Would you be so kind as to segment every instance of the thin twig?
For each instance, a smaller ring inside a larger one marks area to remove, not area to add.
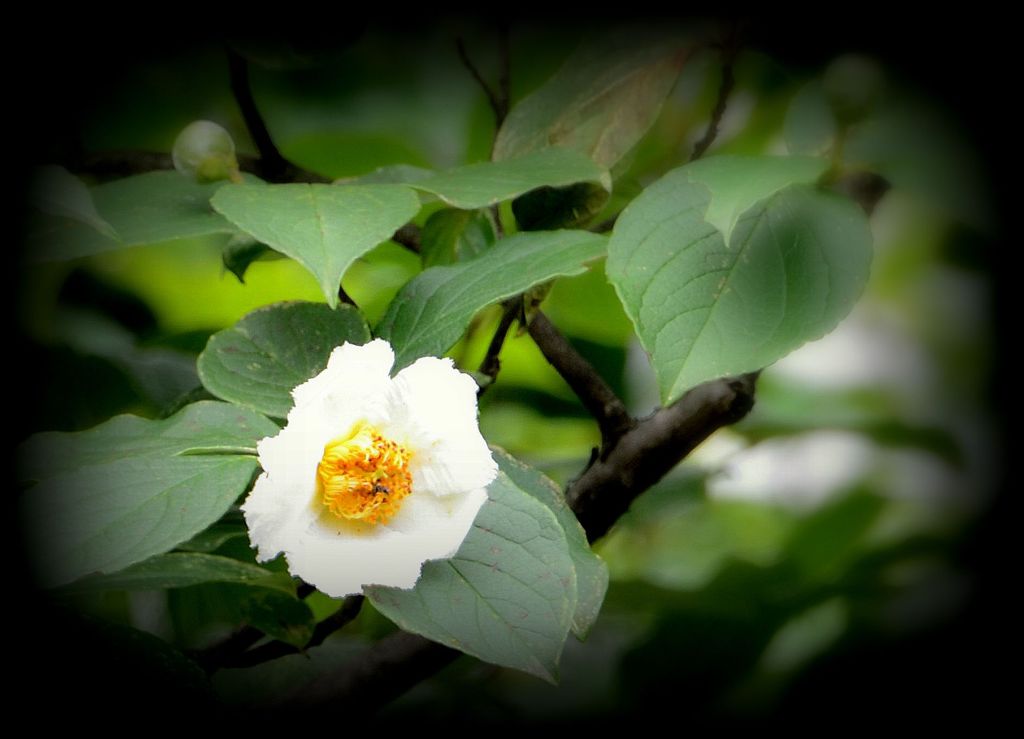
[[[189,653],[190,658],[198,664],[204,671],[211,673],[233,660],[264,638],[265,634],[261,630],[251,626],[244,626],[225,640],[205,649],[193,651]]]
[[[282,155],[274,143],[256,104],[252,92],[247,61],[232,48],[227,49],[230,78],[230,87],[241,112],[247,128],[260,156],[260,165],[266,179],[272,182],[280,182],[286,179],[290,164]]]
[[[501,367],[499,356],[508,333],[514,321],[522,315],[523,308],[521,295],[505,303],[501,319],[489,345],[486,354],[479,367],[479,373],[490,378],[490,382],[481,386],[478,391],[479,398],[496,379]]]
[[[508,102],[502,98],[501,94],[495,91],[483,77],[468,55],[462,37],[456,40],[457,50],[461,61],[480,86],[486,95],[495,117],[496,123],[496,129],[500,127],[507,113]]]
[[[538,311],[529,324],[529,333],[548,361],[564,379],[598,423],[602,437],[602,454],[606,454],[623,434],[636,424],[628,413],[623,403],[593,367],[569,342],[547,318],[542,312]]]
[[[320,645],[331,635],[355,619],[360,613],[364,600],[363,595],[353,595],[345,599],[340,609],[317,625],[309,642],[302,649],[281,641],[273,641],[250,650],[237,653],[220,663],[219,667],[249,667],[292,654],[296,654]]]
[[[511,96],[510,89],[510,70],[511,60],[509,27],[503,23],[499,29],[499,76],[498,83],[499,91],[500,115],[496,115],[496,130],[500,129],[509,112]]]
[[[719,132],[720,127],[728,102],[729,97],[735,85],[734,66],[740,47],[734,28],[728,39],[721,45],[722,65],[722,76],[717,98],[705,134],[695,145],[689,161],[693,161],[703,156],[713,143]]]

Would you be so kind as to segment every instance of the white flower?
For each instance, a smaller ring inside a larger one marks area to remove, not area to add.
[[[477,425],[476,385],[472,378],[456,370],[450,359],[422,358],[390,378],[394,355],[388,342],[377,339],[361,347],[346,343],[333,351],[325,371],[292,390],[295,403],[283,431],[258,443],[259,461],[264,471],[242,507],[258,561],[267,561],[284,552],[290,572],[334,597],[360,592],[363,585],[375,584],[409,588],[417,582],[424,561],[451,557],[459,547],[486,498],[486,488],[498,471]]]

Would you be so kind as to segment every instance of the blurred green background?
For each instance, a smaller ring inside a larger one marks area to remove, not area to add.
[[[602,616],[586,643],[567,643],[560,688],[465,658],[387,709],[393,718],[427,715],[495,720],[573,720],[685,712],[691,721],[839,713],[941,711],[943,697],[965,697],[980,586],[978,531],[985,531],[999,485],[998,428],[988,398],[996,341],[988,252],[997,239],[988,178],[969,119],[949,107],[905,49],[843,43],[848,36],[798,45],[755,28],[736,65],[737,84],[711,154],[818,150],[828,143],[820,99],[821,75],[841,52],[873,49],[886,82],[870,118],[852,131],[846,149],[847,166],[879,171],[894,184],[871,218],[876,248],[870,283],[860,304],[833,334],[800,350],[763,372],[754,411],[739,425],[719,432],[637,503],[598,548],[613,577]],[[313,278],[291,260],[257,261],[241,283],[222,267],[220,242],[189,241],[132,249],[59,264],[23,263],[18,275],[18,328],[36,400],[17,427],[16,441],[35,431],[86,429],[119,412],[158,416],[199,386],[193,363],[208,336],[261,305],[284,299],[322,300]],[[368,25],[331,38],[296,36],[291,42],[237,42],[252,60],[254,95],[283,154],[301,166],[330,177],[359,175],[390,163],[442,168],[487,159],[494,131],[492,111],[454,52],[458,36],[486,76],[497,74],[497,34],[487,22],[452,21],[412,30]],[[164,43],[119,65],[99,55],[86,101],[70,82],[80,71],[62,76],[68,116],[34,161],[62,163],[79,151],[134,148],[168,152],[179,130],[194,119],[213,119],[228,128],[242,152],[255,153],[230,92],[223,49],[212,43]],[[600,435],[572,393],[525,335],[506,342],[499,381],[482,399],[481,426],[485,437],[564,484],[580,471]],[[646,358],[600,266],[583,276],[559,281],[543,308],[640,416],[655,408],[658,393]],[[654,127],[616,174],[616,196],[623,203],[663,173],[683,163],[707,125],[721,75],[718,55],[707,49],[690,60]],[[166,593],[111,594],[74,604],[89,614],[155,634],[182,649],[204,646],[237,626],[227,589],[203,586]],[[213,686],[230,701],[256,705],[288,681],[299,681],[393,628],[367,604],[358,620],[311,655],[218,674]],[[521,22],[511,24],[512,96],[517,101],[552,74],[589,28]],[[373,324],[401,285],[420,269],[418,256],[387,242],[355,264],[342,283]],[[486,311],[451,354],[463,368],[476,368],[500,316]],[[218,551],[251,558],[245,541],[234,540]],[[88,648],[69,646],[53,652],[89,658]],[[325,616],[337,605],[319,597],[316,612]]]

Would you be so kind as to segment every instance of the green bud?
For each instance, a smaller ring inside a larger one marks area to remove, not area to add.
[[[172,151],[172,157],[175,170],[200,182],[205,183],[228,179],[236,182],[240,178],[234,143],[229,133],[222,126],[210,121],[201,120],[193,122],[184,128],[175,141]]]

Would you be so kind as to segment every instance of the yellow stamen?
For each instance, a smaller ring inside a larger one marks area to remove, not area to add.
[[[385,523],[397,513],[404,498],[410,493],[412,478],[407,468],[411,455],[405,447],[385,437],[374,427],[364,422],[359,422],[346,437],[340,437],[327,444],[317,470],[323,505],[335,516],[349,520],[357,520],[373,524]]]

